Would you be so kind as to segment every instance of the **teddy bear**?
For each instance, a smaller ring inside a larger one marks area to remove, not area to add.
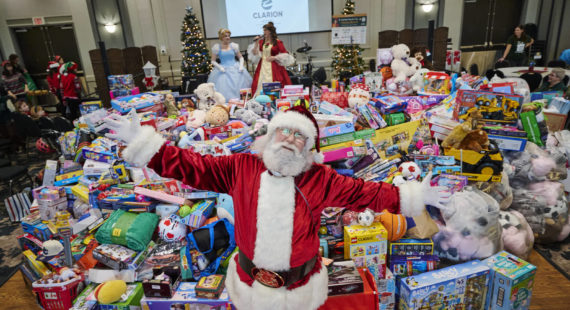
[[[484,149],[488,149],[490,144],[487,133],[485,131],[476,129],[469,132],[463,139],[459,144],[458,149],[471,150],[479,152]]]
[[[392,54],[391,48],[382,48],[377,50],[377,66],[390,66],[391,63],[394,58]]]
[[[472,129],[471,127],[471,123],[466,121],[454,127],[450,134],[446,137],[442,143],[442,147],[447,148],[458,148],[461,142],[467,135]]]
[[[206,112],[206,116],[205,121],[211,125],[214,126],[222,126],[226,124],[229,120],[229,113],[228,108],[223,105],[216,105],[212,107]]]
[[[226,101],[224,96],[220,93],[215,91],[214,83],[202,83],[194,90],[194,94],[198,97],[198,109],[205,111],[209,110],[209,109],[215,105],[223,105]]]
[[[392,54],[394,58],[391,63],[392,74],[393,74],[395,78],[394,82],[399,83],[405,81],[407,76],[410,71],[410,67],[406,61],[410,55],[410,51],[407,45],[403,44],[399,44],[391,47]]]
[[[235,111],[233,115],[236,118],[244,122],[249,125],[253,124],[257,119],[261,118],[261,117],[251,110],[245,109],[242,108]]]
[[[358,84],[353,84],[352,88],[349,93],[348,96],[348,103],[349,107],[354,109],[355,108],[362,106],[369,102],[370,98],[369,88],[364,84],[360,83],[356,83]]]
[[[264,106],[260,103],[255,100],[256,99],[252,99],[248,101],[247,101],[245,105],[245,107],[246,109],[251,111],[258,115],[259,115],[263,114],[264,110]]]
[[[186,127],[188,129],[193,128],[195,129],[200,127],[203,126],[206,121],[206,112],[202,110],[194,110],[190,112],[189,113],[187,118]]]
[[[175,100],[173,95],[171,94],[166,94],[164,102],[164,105],[166,109],[167,114],[169,118],[176,118],[180,113],[178,109],[175,104]]]

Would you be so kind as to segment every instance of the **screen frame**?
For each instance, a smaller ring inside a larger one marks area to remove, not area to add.
[[[203,6],[202,2],[205,0],[200,0],[200,7],[202,19],[202,25],[204,37],[206,40],[215,39],[219,39],[218,36],[211,37],[207,37],[206,34],[205,23],[205,19],[203,10]],[[332,32],[332,29],[328,30],[323,30],[313,31],[299,32],[283,33],[277,35],[293,35],[304,34],[315,33]],[[334,0],[331,0],[331,29],[332,27],[332,17],[334,14]],[[256,35],[251,35],[247,36],[231,36],[231,38],[246,38],[253,37]]]

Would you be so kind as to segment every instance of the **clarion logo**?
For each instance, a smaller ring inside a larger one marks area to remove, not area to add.
[[[270,10],[272,7],[272,0],[262,0],[261,3],[261,7],[265,10]]]

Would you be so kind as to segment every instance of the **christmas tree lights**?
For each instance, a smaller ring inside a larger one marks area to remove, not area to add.
[[[193,12],[192,6],[186,8],[187,13],[184,19],[181,30],[182,58],[182,75],[186,77],[194,76],[198,74],[208,74],[212,68],[210,54],[201,31],[198,20]]]
[[[351,44],[347,45],[334,45],[335,49],[333,50],[332,65],[334,76],[341,79],[346,79],[359,74],[363,72],[362,67],[363,69],[364,62],[361,55],[363,49],[356,44]],[[355,8],[354,0],[346,0],[343,15],[349,15],[354,14]]]

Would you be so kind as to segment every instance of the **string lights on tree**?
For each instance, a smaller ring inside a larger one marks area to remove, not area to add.
[[[356,44],[346,44],[344,45],[334,45],[335,49],[333,50],[332,63],[332,67],[336,78],[345,79],[362,73],[364,62],[361,55],[363,49]],[[353,0],[346,0],[343,15],[350,15],[355,13],[355,5]]]
[[[187,77],[194,76],[198,74],[208,74],[212,68],[210,54],[201,31],[199,22],[194,13],[192,7],[187,7],[181,31],[182,57],[182,75]]]

